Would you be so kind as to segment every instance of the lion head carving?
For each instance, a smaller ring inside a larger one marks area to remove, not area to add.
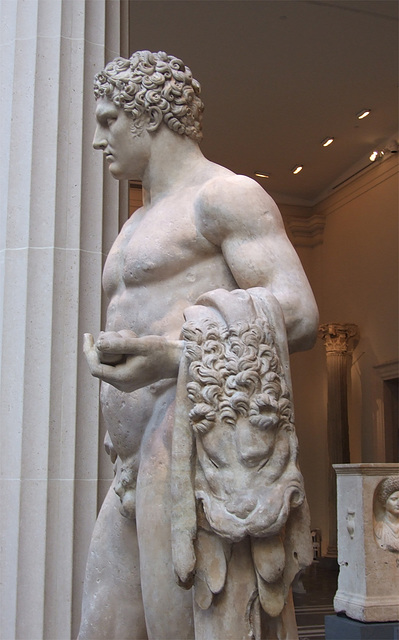
[[[293,409],[289,390],[275,345],[272,331],[265,318],[257,318],[251,323],[239,322],[228,326],[206,319],[201,323],[187,322],[182,330],[190,363],[187,391],[193,406],[189,414],[190,423],[195,435],[197,458],[195,478],[195,497],[202,502],[205,515],[213,531],[234,542],[248,535],[258,537],[269,536],[280,531],[288,516],[291,506],[298,506],[304,499],[302,478],[296,464],[297,442],[293,422]]]
[[[311,562],[312,554],[308,511],[302,479],[297,463],[298,444],[295,432],[287,341],[282,310],[275,297],[263,289],[255,288],[247,291],[216,290],[203,295],[196,304],[185,311],[186,322],[181,332],[186,345],[178,376],[172,451],[172,546],[174,570],[178,583],[185,588],[194,587],[195,601],[201,609],[209,608],[215,595],[223,590],[234,545],[249,545],[253,563],[254,589],[265,612],[272,617],[278,616],[284,606],[292,579],[299,570]]]

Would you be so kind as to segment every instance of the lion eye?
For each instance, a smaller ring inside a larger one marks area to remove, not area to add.
[[[214,467],[218,469],[219,467],[219,465],[211,458],[209,458],[210,462],[212,463]]]

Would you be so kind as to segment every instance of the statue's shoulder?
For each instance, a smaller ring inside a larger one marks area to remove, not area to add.
[[[236,231],[246,224],[256,220],[266,211],[272,216],[279,215],[278,210],[273,200],[257,182],[247,176],[235,174],[226,170],[218,172],[203,183],[198,192],[195,205],[197,224],[200,231],[207,237],[213,241],[223,237],[231,231]]]
[[[218,167],[208,178],[203,184],[198,193],[198,198],[202,205],[211,207],[220,206],[228,206],[238,197],[241,199],[258,194],[262,194],[267,197],[268,195],[256,181],[247,176],[236,174],[222,167]]]

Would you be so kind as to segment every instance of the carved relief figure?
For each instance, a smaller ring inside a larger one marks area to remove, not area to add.
[[[115,464],[115,477],[100,512],[92,537],[85,580],[80,639],[160,639],[262,637],[296,637],[288,587],[297,570],[308,562],[308,523],[301,477],[296,465],[296,442],[293,425],[288,353],[312,347],[319,321],[313,295],[295,251],[287,239],[277,205],[255,181],[208,161],[200,151],[202,104],[199,84],[181,60],[167,54],[144,51],[110,62],[95,80],[97,126],[93,146],[103,152],[115,179],[141,180],[144,192],[144,205],[125,223],[110,252],[104,268],[103,285],[109,300],[105,330],[96,340],[86,333],[84,348],[92,375],[101,379],[101,404],[108,430],[106,448]],[[244,372],[232,372],[215,396],[214,384],[200,377],[209,360],[193,337],[199,331],[219,331],[218,340],[204,340],[220,352],[220,366],[234,367],[234,354],[246,349],[257,364],[242,364]],[[232,396],[226,390],[231,383],[238,386]],[[194,581],[195,603],[188,588]],[[236,604],[245,601],[244,613]]]
[[[383,480],[378,486],[375,493],[374,506],[374,532],[376,541],[379,547],[386,550],[399,552],[399,477],[395,476],[391,476]]]

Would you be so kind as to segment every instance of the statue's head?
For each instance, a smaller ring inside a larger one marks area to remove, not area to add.
[[[392,493],[399,491],[399,476],[391,476],[384,479],[379,485],[376,492],[376,498],[382,506],[385,506],[387,500]]]
[[[390,476],[382,481],[377,488],[375,496],[381,507],[383,508],[397,517],[399,516],[399,476]]]
[[[105,69],[94,77],[94,92],[96,99],[104,97],[110,100],[132,116],[133,120],[138,122],[153,109],[159,110],[162,115],[162,120],[168,128],[177,133],[199,142],[202,137],[201,119],[204,107],[200,95],[200,85],[192,76],[190,69],[179,59],[164,52],[153,53],[145,50],[136,52],[128,59],[118,57],[106,65]]]

